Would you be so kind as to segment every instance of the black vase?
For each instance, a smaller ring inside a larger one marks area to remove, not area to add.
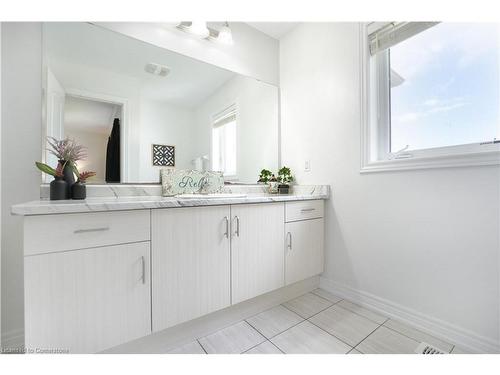
[[[67,191],[68,199],[72,198],[71,197],[71,191],[72,186],[75,182],[75,177],[73,169],[70,164],[70,163],[63,160],[59,160],[59,164],[64,165],[63,173],[63,177],[67,184]]]
[[[50,184],[50,200],[60,200],[69,199],[68,190],[68,185],[66,181],[61,177],[56,176],[52,182]]]
[[[71,189],[72,193],[72,199],[85,199],[86,197],[86,185],[79,181],[77,181],[77,182],[73,184]]]

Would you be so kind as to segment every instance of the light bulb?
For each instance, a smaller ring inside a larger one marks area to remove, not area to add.
[[[231,45],[233,44],[232,32],[227,22],[221,28],[217,37],[217,41],[224,44]]]
[[[206,22],[202,21],[192,21],[190,26],[185,29],[188,32],[201,38],[205,38],[209,36],[209,31],[207,27]]]

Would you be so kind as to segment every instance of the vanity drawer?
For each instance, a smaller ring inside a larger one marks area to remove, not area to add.
[[[285,207],[285,218],[286,222],[288,222],[318,218],[322,218],[324,215],[324,204],[323,200],[307,200],[309,201],[286,202]]]
[[[132,211],[103,212],[91,213],[45,215],[29,216],[25,217],[24,230],[24,255],[31,255],[111,245],[150,240],[150,210],[136,210]]]

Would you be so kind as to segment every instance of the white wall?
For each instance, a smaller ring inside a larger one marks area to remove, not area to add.
[[[276,172],[278,168],[278,125],[278,89],[274,86],[249,78],[241,76],[235,76],[223,85],[202,104],[196,108],[197,129],[194,133],[196,134],[198,155],[211,155],[212,124],[213,116],[232,105],[236,103],[238,111],[237,118],[237,170],[239,182],[253,183],[257,181],[261,169],[265,168]]]
[[[141,124],[140,141],[140,158],[139,175],[140,181],[147,182],[160,182],[159,172],[161,167],[156,167],[152,166],[152,144],[158,144],[171,145],[175,146],[175,169],[192,169],[191,161],[196,155],[196,149],[193,141],[195,131],[194,112],[190,109],[184,109],[178,106],[173,106],[163,102],[142,99],[140,103],[141,111],[140,120]]]
[[[477,340],[486,346],[498,344],[498,288],[499,168],[485,167],[428,170],[360,175],[360,120],[359,29],[356,23],[321,24],[301,24],[280,41],[280,80],[282,92],[282,161],[294,170],[299,184],[331,184],[332,198],[327,202],[326,221],[326,268],[324,277],[332,281],[331,285],[344,286],[373,296],[446,325]],[[305,159],[310,159],[312,171],[303,172]]]
[[[241,22],[230,23],[233,36],[234,44],[230,46],[223,45],[195,38],[175,28],[175,24],[163,24],[132,22],[99,22],[95,24],[170,50],[244,75],[253,77],[263,81],[277,85],[279,81],[279,67],[278,63],[279,45],[278,41],[255,29]]]
[[[2,251],[2,305],[2,324],[3,346],[17,345],[23,334],[23,274],[22,217],[10,216],[10,207],[14,204],[36,199],[39,197],[40,174],[34,166],[34,161],[41,159],[41,54],[41,23],[2,23],[1,57],[2,81],[1,87],[2,95],[1,179],[2,183],[1,199]]]

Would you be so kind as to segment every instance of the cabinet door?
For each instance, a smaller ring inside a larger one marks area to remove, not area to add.
[[[308,220],[286,223],[285,230],[286,243],[285,272],[286,285],[317,275],[323,272],[324,262],[324,219],[319,219]]]
[[[266,203],[264,204],[238,205],[231,206],[232,223],[232,238],[231,242],[232,262],[232,304],[237,303],[284,286],[284,203]]]
[[[150,249],[150,242],[136,243],[30,256],[25,257],[25,336],[27,350],[61,349],[68,350],[72,353],[94,353],[146,335],[151,332],[150,308],[150,281],[149,277]]]
[[[152,246],[153,282],[152,287],[153,331],[158,331],[226,307],[230,305],[230,269],[229,206],[204,207],[152,210]]]

